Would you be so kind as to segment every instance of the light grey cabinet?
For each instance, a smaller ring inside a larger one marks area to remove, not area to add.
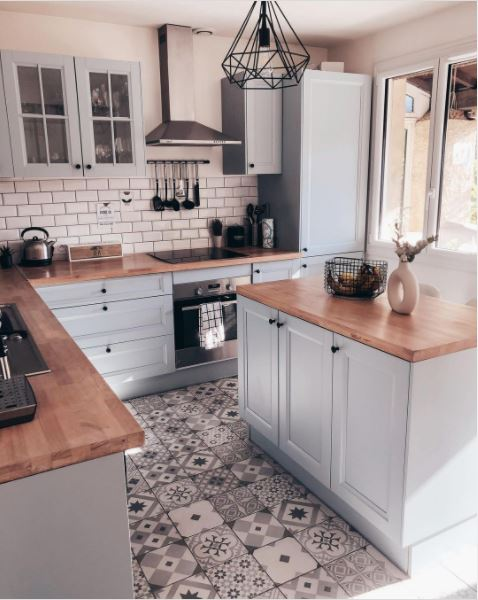
[[[82,173],[82,160],[80,130],[75,76],[74,59],[68,56],[11,51],[1,51],[1,58],[4,81],[5,95],[10,133],[13,168],[15,177],[72,177]]]
[[[1,54],[5,98],[8,117],[13,174],[17,177],[53,177],[135,175],[144,175],[145,168],[140,71],[139,63],[75,58],[68,56],[22,52],[3,50]],[[4,153],[5,143],[0,153]]]
[[[242,141],[242,145],[224,145],[223,150],[223,174],[246,174],[253,175],[281,173],[282,163],[282,91],[266,89],[262,90],[243,90],[224,78],[221,82],[222,114],[222,129],[224,133]]]
[[[9,130],[5,101],[2,71],[0,67],[0,177],[13,177],[13,166]]]
[[[283,313],[279,313],[279,354],[279,448],[299,464],[324,485],[330,486],[332,401],[332,352],[333,334],[329,331]]]
[[[299,260],[285,260],[281,261],[254,263],[252,266],[252,283],[262,283],[280,280],[297,278],[299,275]]]
[[[371,77],[363,75],[306,70],[300,85],[283,91],[283,166],[281,175],[259,177],[259,194],[261,201],[269,204],[272,217],[276,218],[276,231],[278,243],[283,248],[300,249],[308,256],[360,251],[364,250],[369,144]]]

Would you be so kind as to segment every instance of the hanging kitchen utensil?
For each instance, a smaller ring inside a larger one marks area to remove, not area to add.
[[[156,211],[163,211],[164,209],[164,203],[160,196],[160,189],[158,171],[158,167],[155,163],[155,170],[154,168],[155,176],[155,182],[156,192],[154,197],[152,198],[153,208]]]
[[[198,207],[200,206],[200,189],[198,173],[198,164],[196,163],[194,164],[195,172],[195,177],[194,194],[193,192],[195,206]]]
[[[183,164],[179,164],[177,167],[178,179],[176,193],[176,199],[179,201],[183,200],[185,196],[184,185],[184,172]]]
[[[185,176],[186,174],[185,183],[185,199],[182,203],[183,208],[187,210],[191,210],[195,207],[195,203],[193,201],[189,200],[189,181],[190,183],[189,174],[189,165],[187,162],[185,165]]]
[[[165,208],[171,208],[171,200],[168,196],[168,190],[170,193],[173,189],[174,184],[173,183],[173,166],[167,163],[166,162],[165,169],[165,197],[164,204]],[[168,180],[169,182],[169,191],[168,188]],[[175,194],[175,190],[174,188],[173,194]]]
[[[247,214],[250,224],[253,225],[254,223],[254,205],[250,203],[247,206]]]
[[[177,195],[177,183],[175,166],[173,163],[172,167],[173,179],[173,193],[172,198],[169,203],[169,206],[174,209],[172,210],[178,211],[180,210],[180,206],[179,202],[176,197]]]

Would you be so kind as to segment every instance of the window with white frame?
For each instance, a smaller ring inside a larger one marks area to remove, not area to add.
[[[374,220],[372,227],[372,242],[391,242],[395,223],[399,224],[403,234],[412,241],[437,233],[439,238],[433,249],[461,253],[475,253],[477,249],[477,138],[476,122],[477,94],[477,68],[476,55],[446,55],[410,68],[404,68],[377,74],[378,97],[377,102],[375,177],[373,188]]]

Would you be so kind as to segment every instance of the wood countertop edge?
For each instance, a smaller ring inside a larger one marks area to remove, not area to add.
[[[301,252],[275,249],[269,250],[249,248],[229,248],[240,252],[244,252],[245,256],[235,258],[203,261],[175,264],[166,263],[156,259],[145,253],[126,255],[120,258],[84,261],[73,263],[66,261],[54,261],[50,267],[17,267],[31,286],[35,288],[111,278],[120,278],[132,276],[150,275],[195,270],[252,264],[256,262],[269,262],[300,259],[302,255]]]
[[[238,295],[263,304],[289,315],[305,321],[384,352],[411,363],[415,363],[464,350],[476,348],[477,344],[476,336],[461,340],[446,341],[437,345],[417,349],[407,348],[400,344],[395,344],[387,339],[382,339],[356,331],[353,327],[339,322],[336,317],[331,318],[291,305],[290,300],[281,301],[277,296],[265,298],[260,288],[270,284],[240,286],[236,289]]]

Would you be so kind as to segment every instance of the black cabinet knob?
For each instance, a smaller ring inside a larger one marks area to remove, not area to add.
[[[337,346],[332,346],[331,349],[332,353],[334,353],[334,354],[340,350],[341,349]]]
[[[90,170],[92,169],[92,165],[91,164],[87,164],[86,167],[86,169]]]
[[[101,291],[104,295],[107,291],[106,288],[102,288]]]
[[[307,264],[302,264],[302,266],[301,264],[302,268],[307,268]]]
[[[106,349],[106,353],[111,353],[111,348],[107,347]]]
[[[250,163],[249,166],[250,168],[254,168],[255,166],[255,164],[254,163]]]
[[[303,252],[307,252],[308,250],[308,248],[303,248],[302,250]]]
[[[283,323],[277,322],[276,324],[277,328],[279,328],[283,326],[285,324]]]
[[[77,163],[76,165],[75,163],[75,169],[79,170],[80,168],[81,170],[81,164]]]
[[[258,274],[261,272],[260,269],[256,269],[254,272]]]
[[[276,321],[275,319],[269,318],[269,324],[271,324],[271,325],[275,323]]]
[[[107,311],[108,309],[108,307],[107,306],[103,306],[103,311]]]

